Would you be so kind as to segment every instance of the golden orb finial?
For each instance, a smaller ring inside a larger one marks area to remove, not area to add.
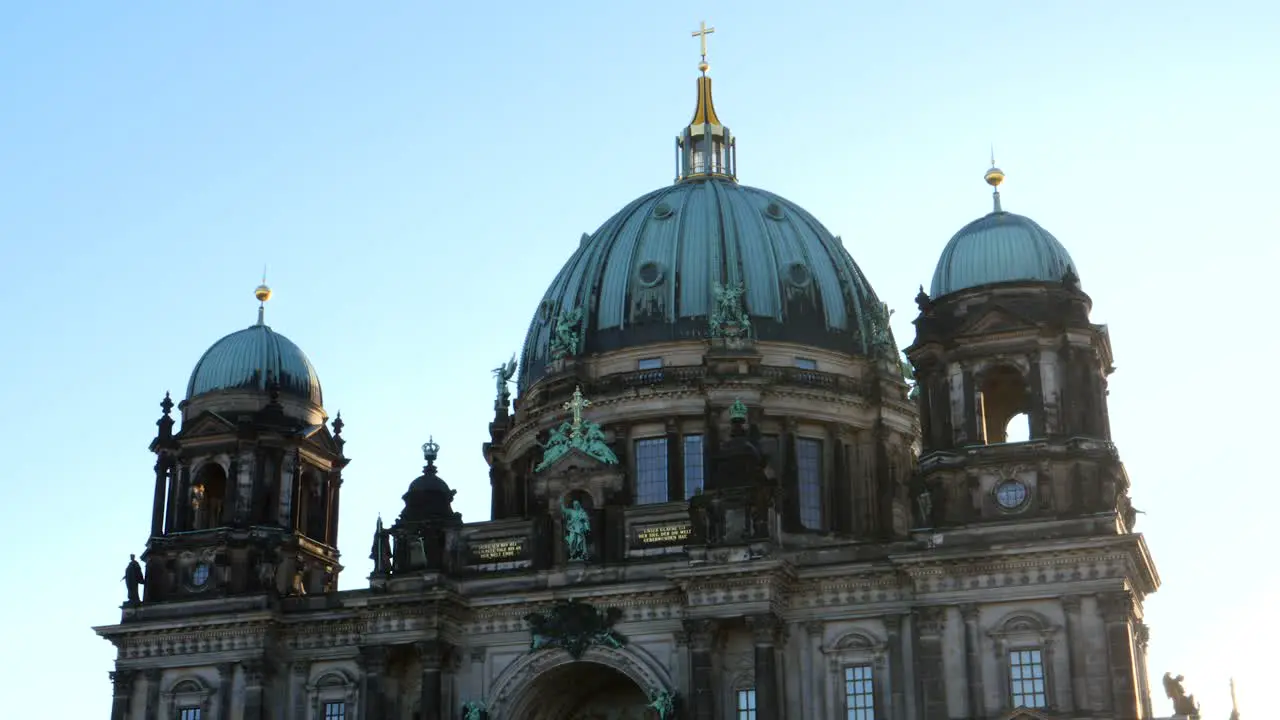
[[[985,182],[994,188],[997,188],[1003,181],[1005,177],[1003,171],[994,166],[987,170],[984,176]]]
[[[271,288],[264,283],[255,288],[254,295],[259,302],[264,303],[271,299],[272,293]]]

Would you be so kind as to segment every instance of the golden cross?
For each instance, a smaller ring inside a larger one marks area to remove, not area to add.
[[[692,36],[700,38],[701,54],[704,63],[707,55],[707,35],[714,33],[715,27],[707,28],[705,21],[700,22],[700,23],[700,30],[692,32]]]
[[[582,424],[582,410],[591,405],[590,401],[584,398],[581,392],[580,386],[575,389],[572,399],[563,404],[564,409],[572,411],[573,419],[571,427],[573,435],[577,435]]]

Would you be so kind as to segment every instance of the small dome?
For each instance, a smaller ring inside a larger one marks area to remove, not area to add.
[[[1070,269],[1077,273],[1073,262],[1064,246],[1051,234],[1029,218],[1008,212],[996,211],[970,223],[956,233],[943,250],[932,279],[930,295],[935,298],[962,290],[990,284],[1016,282],[1060,282]]]
[[[257,325],[229,334],[212,345],[203,355],[192,372],[187,391],[187,399],[208,393],[227,390],[268,390],[269,379],[275,379],[282,394],[306,399],[317,406],[322,406],[322,390],[316,371],[302,350],[285,336],[274,332],[264,324]]]
[[[582,241],[545,294],[530,325],[522,355],[520,382],[522,390],[541,377],[549,360],[552,332],[558,316],[577,310],[582,312],[581,355],[667,341],[704,338],[714,303],[714,286],[741,284],[754,338],[765,341],[788,341],[855,354],[868,354],[873,319],[883,308],[859,267],[837,238],[804,209],[775,194],[716,177],[666,186],[636,199]]]

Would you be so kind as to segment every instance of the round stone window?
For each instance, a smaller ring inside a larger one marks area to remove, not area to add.
[[[655,218],[662,219],[670,217],[673,213],[671,208],[666,202],[659,202],[653,209],[652,213]]]
[[[199,563],[193,568],[192,575],[192,585],[196,587],[201,587],[205,586],[209,579],[210,575],[210,566],[206,563]]]
[[[776,202],[770,202],[765,209],[765,213],[768,217],[777,220],[784,218],[784,212],[782,206]]]
[[[803,287],[809,284],[811,277],[809,270],[803,263],[796,262],[790,264],[786,270],[786,278],[789,283],[798,287]]]
[[[1001,508],[1007,510],[1015,510],[1026,504],[1029,494],[1027,487],[1022,482],[1015,480],[1006,480],[998,485],[995,491],[996,501]]]
[[[652,261],[646,261],[640,265],[637,271],[637,278],[642,285],[646,287],[651,287],[660,283],[663,278],[663,269],[660,263]]]

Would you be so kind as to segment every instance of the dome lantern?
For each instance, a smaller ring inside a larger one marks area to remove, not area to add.
[[[692,36],[699,38],[701,46],[701,59],[698,67],[701,74],[697,81],[697,100],[692,120],[676,139],[677,175],[676,182],[705,179],[715,177],[736,181],[736,141],[727,127],[721,124],[714,107],[711,80],[707,75],[707,36],[715,32],[715,27],[709,28],[702,22],[699,30],[693,31]]]

